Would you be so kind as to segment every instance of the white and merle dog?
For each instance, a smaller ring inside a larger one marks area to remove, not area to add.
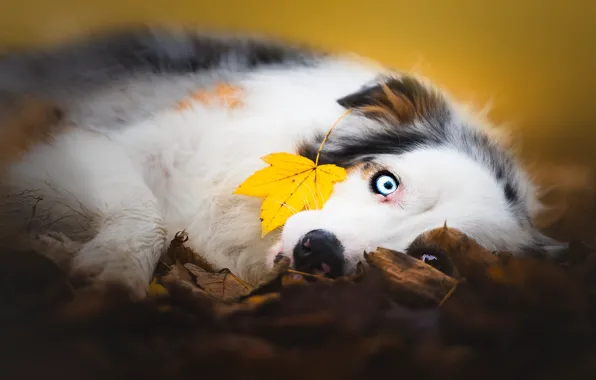
[[[332,277],[352,271],[364,252],[380,246],[403,251],[421,233],[446,223],[465,232],[490,250],[505,250],[518,253],[525,249],[543,249],[554,242],[537,231],[531,220],[537,204],[534,186],[507,150],[500,146],[481,121],[423,79],[387,70],[353,56],[325,54],[256,38],[234,38],[179,31],[137,29],[91,37],[48,50],[5,55],[0,61],[0,91],[41,96],[58,103],[66,114],[66,128],[55,135],[52,142],[36,145],[4,174],[6,196],[2,207],[3,233],[24,232],[37,234],[50,247],[59,246],[72,254],[67,263],[72,271],[92,274],[97,281],[123,281],[141,295],[169,241],[181,229],[189,232],[189,245],[217,268],[228,268],[245,280],[255,283],[269,270],[278,254],[291,256],[297,269],[311,271],[324,269]],[[260,158],[272,152],[297,153],[313,160],[325,134],[347,107],[355,110],[339,123],[322,150],[320,163],[331,163],[347,168],[348,180],[337,184],[324,208],[294,214],[283,228],[261,239],[260,199],[233,194],[236,187],[252,174],[267,165]],[[232,105],[206,101],[204,95],[216,91],[220,90],[234,97]]]

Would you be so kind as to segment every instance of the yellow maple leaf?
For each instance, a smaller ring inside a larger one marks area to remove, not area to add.
[[[289,217],[305,209],[312,210],[322,208],[331,195],[334,183],[343,181],[348,177],[345,169],[332,164],[318,165],[319,156],[323,146],[332,130],[342,118],[350,112],[349,109],[338,119],[330,129],[321,144],[315,161],[299,155],[287,153],[273,153],[261,158],[271,166],[269,166],[256,172],[248,178],[235,190],[235,194],[259,197],[266,197],[261,207],[261,215],[262,237],[284,224]]]

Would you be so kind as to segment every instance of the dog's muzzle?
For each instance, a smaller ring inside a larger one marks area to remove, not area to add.
[[[299,271],[316,274],[322,274],[333,279],[344,275],[344,249],[341,243],[333,233],[325,230],[317,229],[309,232],[303,236],[293,249],[294,268]]]

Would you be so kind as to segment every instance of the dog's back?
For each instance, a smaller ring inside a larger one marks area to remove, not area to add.
[[[309,66],[324,58],[324,54],[309,49],[260,38],[249,38],[232,35],[210,34],[184,30],[144,27],[140,28],[129,28],[82,37],[77,40],[46,49],[11,53],[0,57],[0,90],[17,95],[31,94],[50,99],[66,112],[64,121],[88,128],[99,126],[103,128],[121,126],[147,117],[198,87],[210,85],[217,81],[239,78],[250,72],[264,68]]]

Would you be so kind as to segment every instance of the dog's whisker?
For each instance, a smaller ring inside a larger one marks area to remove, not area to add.
[[[311,211],[311,209],[309,201],[307,196],[303,193],[302,194],[302,201],[304,205],[304,209],[307,211]]]
[[[318,182],[315,181],[315,189],[311,189],[309,186],[309,191],[310,191],[314,200],[315,209],[317,210],[320,209],[319,198],[318,196],[320,192],[318,190]]]
[[[292,212],[292,215],[294,215],[298,213],[295,208],[290,206],[283,202],[277,201],[275,202],[285,207]]]
[[[317,209],[319,209],[318,201],[320,198],[321,202],[320,209],[322,209],[324,204],[324,199],[323,194],[319,186],[319,184],[317,181],[315,185],[316,186],[317,204]]]
[[[310,193],[310,194],[314,200],[314,203],[313,201],[315,208],[313,209],[319,209],[318,199],[316,193],[309,185],[305,184]],[[316,183],[315,181],[315,185],[316,187]]]

